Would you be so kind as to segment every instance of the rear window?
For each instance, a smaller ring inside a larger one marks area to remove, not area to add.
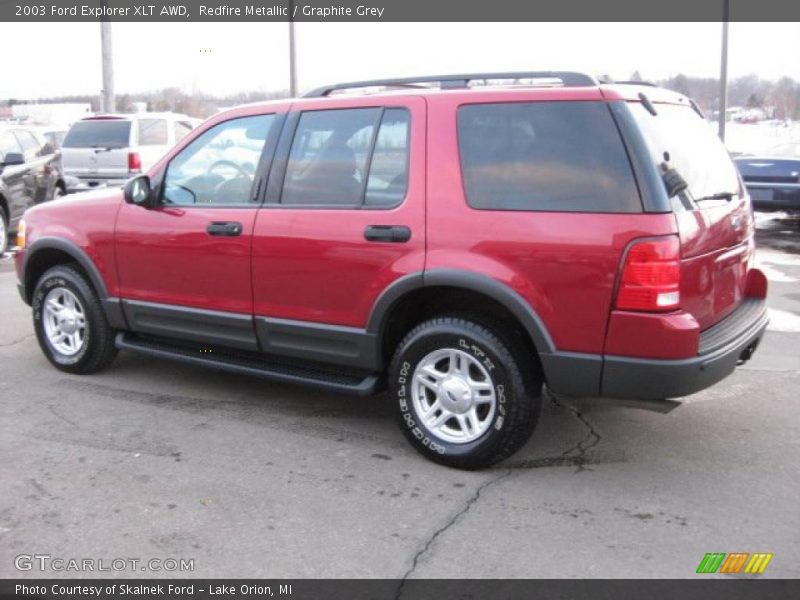
[[[168,142],[168,132],[167,121],[164,119],[140,119],[138,122],[139,126],[138,141],[138,145],[166,145]]]
[[[461,106],[458,112],[458,139],[464,184],[468,205],[479,209],[537,211],[606,212],[638,212],[643,209],[628,158],[608,108],[601,102],[566,101],[562,102],[479,104]]]
[[[654,164],[664,163],[666,152],[669,158],[669,165],[678,171],[688,184],[688,190],[694,200],[726,192],[734,194],[739,193],[739,182],[736,168],[725,147],[709,123],[697,114],[691,107],[678,105],[655,104],[656,115],[651,115],[640,102],[629,104],[630,109],[644,135]]]
[[[130,129],[131,125],[130,121],[119,119],[121,120],[95,120],[79,121],[72,126],[65,137],[63,144],[63,148],[123,148],[129,146]]]

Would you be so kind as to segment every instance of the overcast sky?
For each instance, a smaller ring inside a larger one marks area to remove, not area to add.
[[[371,23],[365,24],[297,23],[298,74],[300,91],[330,82],[399,76],[484,71],[573,69],[596,75],[607,73],[620,80],[637,70],[647,79],[658,79],[681,73],[694,76],[718,76],[721,29],[720,23],[411,23]],[[113,23],[116,93],[148,91],[170,86],[222,95],[241,91],[288,89],[288,25],[284,23]],[[100,23],[0,23],[0,56],[5,57],[0,85],[0,98],[31,98],[77,94],[97,94],[101,88]],[[731,23],[730,28],[730,77],[753,73],[767,80],[787,75],[800,80],[800,23]]]

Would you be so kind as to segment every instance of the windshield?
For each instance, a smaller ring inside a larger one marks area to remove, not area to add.
[[[121,120],[95,120],[79,121],[72,126],[65,137],[63,144],[63,148],[123,148],[128,146],[131,125],[130,121],[119,119]]]
[[[737,196],[740,188],[736,169],[726,149],[709,124],[690,107],[677,105],[655,104],[657,115],[653,115],[639,102],[629,105],[634,118],[640,126],[648,145],[654,162],[659,165],[665,161],[665,151],[669,157],[668,165],[676,170],[688,184],[688,191],[693,199],[707,198],[717,194],[729,193]]]

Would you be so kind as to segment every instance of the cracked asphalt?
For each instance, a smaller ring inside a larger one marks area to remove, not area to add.
[[[62,572],[16,571],[13,558],[22,553],[67,558],[177,558],[194,559],[194,573],[140,572],[99,573],[103,576],[164,576],[306,578],[345,577],[396,578],[405,578],[630,577],[692,578],[705,552],[772,552],[774,556],[763,577],[800,577],[800,349],[800,234],[796,223],[764,218],[759,231],[759,262],[770,277],[773,323],[755,358],[718,386],[689,398],[668,415],[627,408],[596,400],[579,401],[548,397],[535,436],[521,452],[492,470],[466,473],[427,463],[408,446],[396,426],[386,398],[349,398],[124,354],[106,372],[87,378],[58,373],[43,358],[33,337],[28,309],[17,297],[11,260],[0,262],[0,577],[57,577]]]

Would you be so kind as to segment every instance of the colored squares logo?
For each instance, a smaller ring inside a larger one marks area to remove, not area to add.
[[[715,573],[732,574],[762,574],[773,557],[773,553],[706,553],[695,571],[699,574],[711,574]]]

